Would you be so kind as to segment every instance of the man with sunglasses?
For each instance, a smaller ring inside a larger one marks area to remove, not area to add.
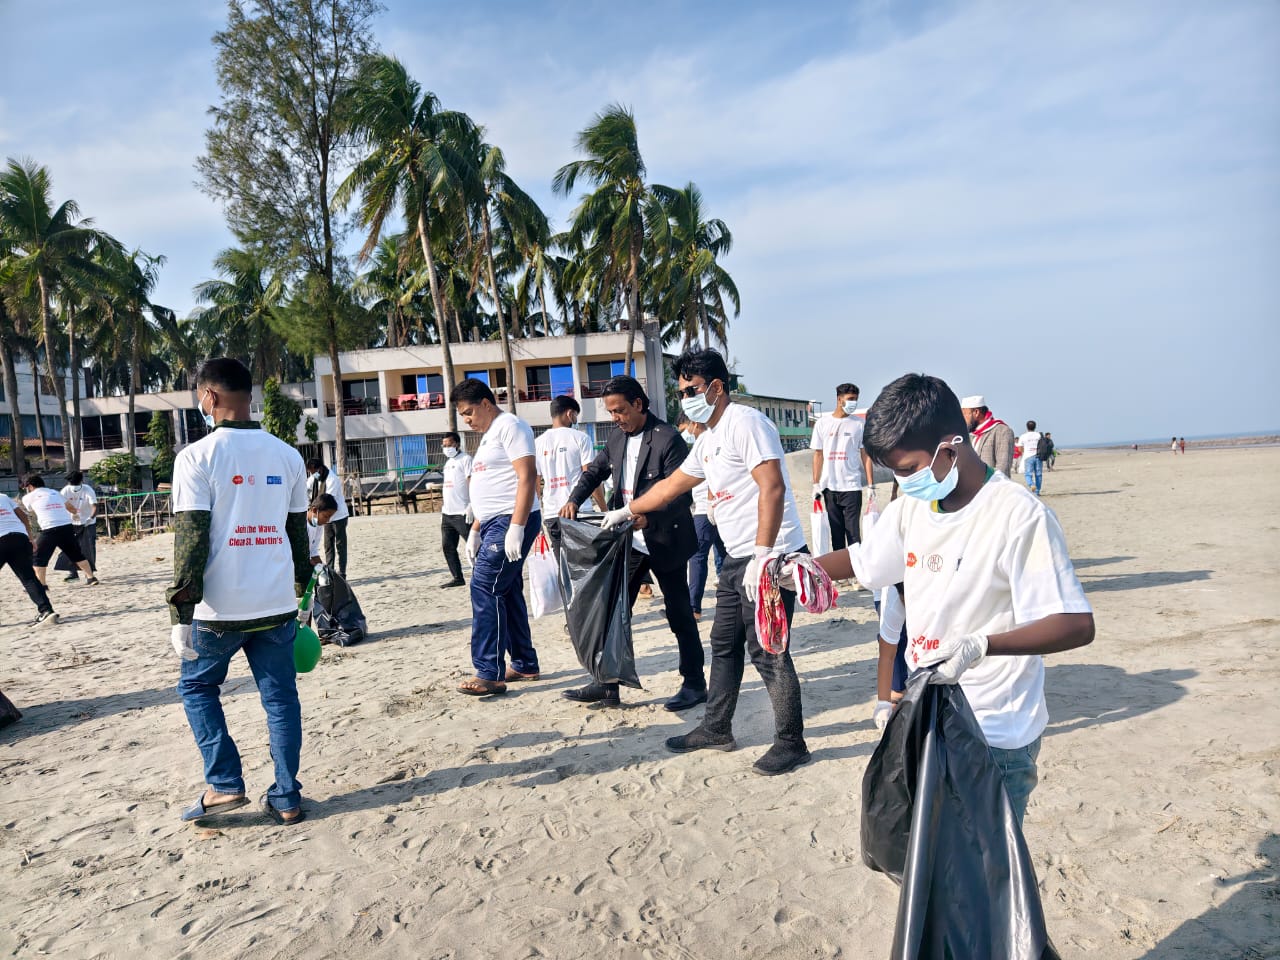
[[[722,355],[712,349],[687,351],[675,361],[682,409],[692,422],[707,425],[679,469],[632,502],[606,514],[606,527],[659,510],[706,481],[714,506],[718,529],[728,554],[717,585],[715,622],[710,637],[712,660],[706,712],[700,725],[684,735],[667,739],[667,748],[677,753],[701,749],[734,750],[732,723],[748,653],[771,699],[777,728],[773,746],[753,764],[756,772],[766,775],[784,774],[811,759],[804,740],[800,688],[790,653],[770,654],[760,645],[755,628],[755,605],[762,566],[769,558],[807,549],[786,466],[778,429],[758,410],[730,401],[731,378]],[[794,612],[795,592],[781,591],[788,625]]]

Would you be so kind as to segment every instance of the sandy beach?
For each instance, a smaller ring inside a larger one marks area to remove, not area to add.
[[[0,572],[0,687],[26,717],[0,733],[0,947],[7,957],[468,958],[861,958],[889,954],[898,888],[859,861],[860,778],[873,747],[875,617],[868,592],[846,593],[832,615],[799,614],[792,640],[814,762],[785,777],[759,778],[750,766],[771,740],[772,712],[750,666],[736,722],[738,752],[670,755],[661,744],[691,723],[660,708],[677,687],[676,648],[657,603],[638,603],[635,641],[645,691],[624,691],[625,710],[585,709],[558,696],[582,677],[559,618],[534,622],[544,679],[482,701],[453,692],[469,671],[467,596],[435,587],[445,576],[437,514],[352,519],[350,573],[374,635],[364,646],[327,650],[317,671],[300,678],[305,735],[301,776],[310,820],[282,831],[251,808],[221,818],[213,830],[179,823],[177,813],[201,791],[201,763],[178,699],[163,591],[171,573],[171,535],[100,546],[101,588],[52,581],[51,594],[65,621],[59,628],[27,628],[34,611],[10,572]],[[1065,451],[1045,480],[1045,500],[1058,512],[1098,621],[1094,645],[1048,661],[1050,719],[1026,826],[1051,934],[1065,958],[1280,958],[1280,659],[1280,447],[1196,452]],[[264,717],[243,658],[235,661],[223,700],[255,800],[271,782]],[[804,453],[790,459],[796,490],[808,491]]]

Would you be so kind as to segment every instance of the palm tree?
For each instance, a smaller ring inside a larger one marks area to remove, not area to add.
[[[376,315],[385,317],[385,344],[389,347],[397,347],[409,342],[409,310],[405,307],[411,298],[406,289],[406,275],[409,271],[406,252],[412,249],[404,235],[383,238],[376,247],[370,260],[370,268],[356,279],[355,293],[365,299],[369,310]]]
[[[441,335],[446,391],[451,389],[455,377],[444,306],[433,247],[433,220],[455,217],[463,207],[463,188],[468,166],[457,145],[473,126],[466,114],[442,110],[437,96],[423,90],[397,59],[377,54],[364,61],[352,89],[352,123],[371,151],[357,164],[335,194],[335,205],[344,205],[353,194],[360,192],[360,222],[370,230],[358,259],[365,261],[377,244],[387,216],[399,206],[421,246],[435,314]],[[456,410],[451,402],[448,407],[450,429],[456,429]]]
[[[147,383],[154,382],[152,376],[144,377],[144,362],[153,364],[161,343],[160,324],[172,325],[177,321],[171,309],[152,303],[150,298],[158,282],[160,269],[167,260],[163,255],[151,255],[136,249],[115,259],[114,284],[116,296],[113,308],[115,340],[128,350],[128,416],[126,428],[129,455],[135,454],[136,442],[135,418],[136,394]]]
[[[626,369],[631,370],[634,351],[634,331],[641,329],[640,302],[641,261],[646,237],[646,207],[649,201],[649,193],[644,180],[646,169],[640,153],[634,115],[626,108],[614,103],[595,117],[592,124],[578,134],[575,145],[587,157],[562,166],[554,176],[553,190],[568,197],[580,177],[591,184],[595,190],[583,196],[573,214],[569,233],[576,243],[584,243],[599,250],[603,282],[619,290],[626,302],[629,334],[626,351]]]
[[[652,192],[661,212],[662,230],[655,230],[655,281],[653,286],[657,294],[657,314],[662,326],[664,344],[681,338],[686,350],[701,337],[703,347],[710,347],[712,334],[727,349],[727,317],[725,297],[733,303],[735,318],[740,314],[740,298],[732,277],[718,264],[718,258],[731,250],[732,237],[728,227],[719,219],[704,220],[702,194],[695,184],[689,182],[683,190],[654,184]]]
[[[78,469],[78,448],[67,414],[64,381],[59,368],[59,353],[52,348],[60,335],[53,309],[53,300],[61,284],[88,291],[106,278],[93,257],[93,247],[115,243],[108,236],[93,228],[91,219],[80,220],[78,205],[69,199],[54,209],[51,201],[52,185],[49,171],[31,161],[19,162],[10,158],[0,178],[0,234],[4,235],[5,264],[0,274],[0,287],[14,283],[22,294],[35,297],[40,325],[39,333],[54,394],[58,401],[67,466],[71,469]],[[75,327],[68,330],[69,366],[73,376],[78,376]]]
[[[269,377],[283,379],[287,351],[284,337],[278,332],[276,315],[285,298],[284,284],[280,274],[270,275],[266,259],[259,250],[247,246],[223,249],[214,259],[214,269],[225,279],[207,280],[197,284],[193,291],[197,303],[208,306],[203,315],[207,322],[221,330],[226,354],[247,360],[256,383],[263,383]]]
[[[22,426],[15,358],[19,345],[16,329],[6,308],[4,298],[0,296],[0,369],[2,369],[4,393],[10,400],[10,440],[12,449],[10,461],[11,470],[20,477],[26,472],[25,439]]]

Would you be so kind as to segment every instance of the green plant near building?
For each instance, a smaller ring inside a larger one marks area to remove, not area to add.
[[[268,378],[263,385],[263,404],[262,427],[270,433],[292,446],[296,446],[298,423],[302,416],[302,405],[281,392],[277,381],[273,378]]]
[[[172,483],[173,468],[175,456],[170,416],[166,411],[154,411],[151,417],[146,438],[147,444],[155,449],[156,453],[151,465],[155,482]]]
[[[136,487],[138,473],[141,467],[141,463],[136,456],[123,452],[110,455],[89,468],[88,473],[92,482],[96,485],[130,489]]]

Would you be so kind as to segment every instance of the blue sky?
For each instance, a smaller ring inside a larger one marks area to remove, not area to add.
[[[1280,5],[1273,2],[969,3],[658,3],[629,8],[602,2],[443,4],[393,0],[377,22],[378,42],[449,106],[468,111],[504,149],[513,174],[562,222],[572,204],[550,194],[550,176],[573,155],[572,137],[603,105],[618,100],[634,108],[652,182],[700,185],[711,213],[728,222],[736,242],[725,263],[742,291],[743,313],[731,326],[730,353],[754,391],[828,400],[831,385],[853,379],[868,398],[899,373],[918,369],[945,377],[960,394],[979,392],[1011,423],[1033,418],[1070,442],[1280,429]],[[192,185],[208,107],[218,99],[209,37],[224,22],[224,4],[0,0],[0,29],[8,39],[0,76],[0,156],[30,156],[51,168],[57,192],[127,243],[169,257],[156,300],[185,313],[217,250],[230,242],[218,208]]]

